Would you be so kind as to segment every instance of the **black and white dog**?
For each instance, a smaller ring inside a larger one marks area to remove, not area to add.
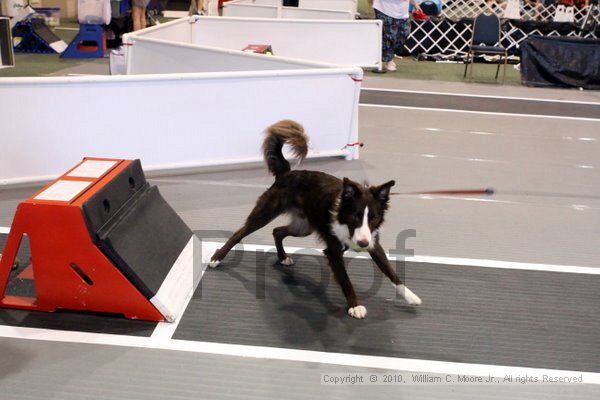
[[[289,236],[304,237],[316,231],[326,246],[325,253],[336,280],[339,284],[347,300],[349,316],[361,319],[367,315],[366,307],[360,305],[345,268],[343,254],[347,248],[357,251],[368,251],[377,266],[391,281],[400,295],[411,305],[421,304],[420,298],[404,285],[395,272],[379,242],[379,230],[384,220],[384,214],[388,207],[390,189],[396,182],[390,181],[379,186],[361,185],[346,178],[341,180],[326,173],[306,170],[292,171],[289,163],[282,154],[282,146],[287,143],[300,161],[306,157],[308,150],[308,140],[301,125],[291,120],[283,120],[269,127],[263,145],[264,158],[270,171],[275,177],[275,183],[260,196],[245,223],[213,256],[209,265],[214,268],[240,240],[264,226],[283,213],[288,213],[292,217],[289,225],[275,228],[273,234],[279,260],[282,264],[290,266],[294,263],[284,250],[283,239]]]

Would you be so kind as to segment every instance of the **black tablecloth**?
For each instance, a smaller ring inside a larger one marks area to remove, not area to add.
[[[521,69],[522,81],[526,86],[537,86],[580,87],[586,89],[600,89],[600,40],[590,39],[531,36],[520,46],[521,56]]]

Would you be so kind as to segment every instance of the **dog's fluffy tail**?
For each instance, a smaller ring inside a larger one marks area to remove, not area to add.
[[[266,137],[263,143],[263,152],[264,158],[270,172],[277,177],[291,170],[290,164],[284,157],[282,151],[283,144],[287,144],[291,147],[291,151],[298,160],[298,164],[306,157],[308,150],[308,137],[305,135],[303,127],[297,122],[290,120],[282,120],[268,127],[266,131]]]

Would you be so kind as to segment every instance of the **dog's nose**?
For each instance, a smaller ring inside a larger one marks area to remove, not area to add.
[[[369,241],[365,240],[360,240],[358,241],[357,242],[358,246],[362,247],[360,248],[365,248],[369,246]]]

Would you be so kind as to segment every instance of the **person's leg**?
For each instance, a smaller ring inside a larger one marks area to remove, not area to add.
[[[410,23],[410,19],[402,19],[398,21],[398,28],[397,32],[395,45],[394,52],[397,55],[401,55],[404,51],[404,46],[410,34],[410,29],[411,27]]]
[[[132,8],[133,29],[135,31],[142,29],[142,21],[141,17],[142,13],[144,10],[140,7],[133,5]]]
[[[203,9],[203,0],[191,0],[190,5],[189,11],[189,15],[198,15],[202,13]]]
[[[142,29],[146,28],[147,24],[146,13],[146,9],[145,7],[141,9],[140,18],[140,23],[141,29]]]
[[[390,17],[376,9],[375,10],[376,18],[382,21],[383,25],[382,48],[382,60],[384,63],[388,62],[392,60],[394,56],[395,38],[393,23],[394,19]]]

